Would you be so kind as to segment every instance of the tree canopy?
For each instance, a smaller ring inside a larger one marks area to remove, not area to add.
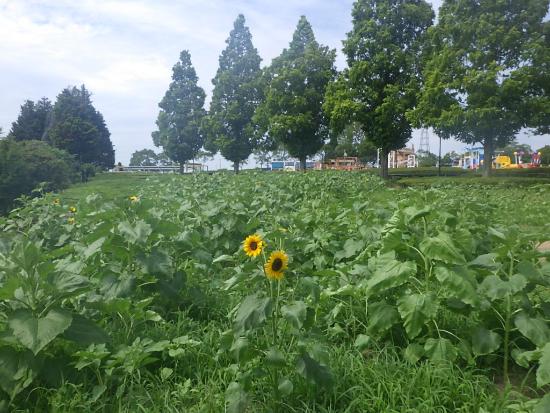
[[[96,110],[92,104],[90,93],[83,84],[80,88],[74,87],[65,88],[58,96],[52,111],[51,121],[47,131],[46,140],[55,147],[62,149],[73,155],[79,163],[89,163],[105,168],[114,166],[114,152],[112,143],[110,139],[110,133],[106,125],[102,114]]]
[[[316,40],[311,25],[303,15],[299,21],[288,48],[283,50],[280,56],[274,59],[271,65],[266,71],[267,83],[265,94],[265,101],[259,106],[255,120],[264,127],[259,129],[278,145],[283,145],[291,156],[298,158],[304,171],[307,157],[316,154],[323,146],[328,136],[328,123],[322,109],[327,84],[335,77],[334,59],[336,51],[320,45]]]
[[[130,161],[129,166],[156,166],[158,163],[158,159],[157,155],[153,150],[149,149],[139,150],[134,152],[131,157]]]
[[[192,65],[190,53],[185,50],[180,53],[180,59],[173,68],[172,81],[168,90],[159,105],[161,109],[156,123],[159,129],[152,134],[155,145],[163,147],[165,153],[170,159],[179,164],[182,169],[184,163],[196,157],[204,143],[204,136],[201,126],[206,112],[204,108],[205,94],[204,90],[197,84],[198,80],[195,69]]]
[[[424,0],[357,0],[353,8],[353,27],[344,43],[344,52],[347,58],[348,67],[328,89],[325,108],[331,119],[331,127],[337,131],[342,131],[350,122],[359,122],[367,138],[381,149],[381,175],[387,179],[387,155],[392,150],[402,148],[411,137],[412,127],[405,113],[414,107],[421,84],[420,73],[421,53],[426,30],[432,24],[434,13],[430,5]]]
[[[523,127],[532,127],[541,133],[548,130],[549,120],[549,69],[548,35],[548,25],[542,23],[549,6],[548,0],[523,0],[505,1],[481,0],[474,2],[467,0],[445,0],[439,12],[439,23],[431,29],[429,34],[430,52],[424,72],[425,84],[417,108],[410,114],[416,125],[432,126],[439,135],[445,138],[452,137],[469,144],[480,143],[484,145],[485,174],[489,175],[492,165],[492,159],[495,147],[503,146],[512,141]]]
[[[234,163],[234,169],[238,173],[240,163],[246,160],[252,152],[253,148],[254,125],[252,123],[252,118],[256,109],[262,98],[262,92],[259,81],[260,67],[261,58],[252,43],[252,37],[248,28],[245,24],[245,18],[240,14],[234,23],[234,27],[226,41],[227,46],[219,58],[219,67],[215,77],[212,82],[214,86],[210,110],[205,122],[207,133],[206,149],[212,152],[220,152],[224,158]]]
[[[27,99],[21,107],[20,113],[16,121],[12,123],[11,129],[8,135],[8,138],[18,141],[29,140],[42,140],[45,136],[52,110],[52,103],[45,97],[36,102]]]

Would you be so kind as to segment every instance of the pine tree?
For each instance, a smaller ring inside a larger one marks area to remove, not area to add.
[[[304,171],[307,157],[316,154],[323,146],[328,136],[328,125],[322,108],[326,87],[335,75],[334,61],[336,52],[317,43],[311,26],[303,15],[299,21],[289,46],[280,56],[274,59],[270,67],[266,70],[267,86],[265,93],[265,100],[258,108],[255,119],[262,126],[260,134],[267,134],[267,139],[285,147],[290,155],[299,159]]]
[[[249,157],[254,147],[254,127],[252,123],[252,118],[262,96],[259,80],[261,58],[252,43],[252,37],[248,28],[245,24],[245,19],[243,15],[239,15],[235,22],[229,37],[226,41],[227,46],[219,58],[219,67],[215,77],[212,82],[214,86],[210,110],[205,122],[205,126],[208,132],[205,148],[212,152],[220,151],[224,158],[233,162],[235,172],[239,172],[239,165]]]
[[[18,141],[29,140],[41,140],[44,138],[52,110],[52,103],[45,97],[35,103],[30,100],[26,100],[24,104],[21,106],[21,110],[17,120],[13,123],[8,138]]]
[[[168,90],[159,104],[160,110],[157,121],[158,131],[153,132],[152,136],[155,145],[163,147],[165,154],[172,160],[180,164],[180,171],[183,172],[184,163],[196,157],[204,142],[204,136],[201,128],[201,124],[206,113],[204,109],[205,93],[203,89],[197,85],[198,79],[196,72],[192,65],[190,53],[185,50],[180,53],[180,59],[173,68],[172,81]]]
[[[81,88],[71,87],[65,89],[58,95],[52,112],[51,121],[45,139],[54,146],[67,151],[74,156],[79,163],[89,163],[105,168],[114,166],[114,152],[109,131],[106,125],[102,114],[93,107],[90,93],[83,84]]]
[[[421,52],[426,30],[432,23],[434,13],[430,5],[425,0],[357,0],[352,11],[353,27],[344,43],[344,52],[347,58],[348,67],[328,89],[325,108],[331,119],[331,127],[336,131],[341,131],[353,121],[360,124],[366,136],[377,148],[381,148],[381,177],[388,178],[388,155],[391,150],[402,148],[411,137],[412,127],[405,114],[414,107],[421,86],[420,71]]]

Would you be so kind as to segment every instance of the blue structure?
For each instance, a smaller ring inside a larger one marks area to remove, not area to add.
[[[462,161],[461,167],[464,169],[476,169],[480,168],[483,164],[484,158],[484,147],[472,147],[470,148],[465,148],[465,152],[463,156]]]

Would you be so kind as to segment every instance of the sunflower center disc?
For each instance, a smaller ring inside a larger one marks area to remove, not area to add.
[[[257,245],[258,245],[256,241],[252,241],[250,244],[250,248],[251,250],[255,250],[257,249]]]
[[[275,271],[280,271],[283,265],[282,259],[278,258],[276,258],[273,262],[272,266],[272,270]]]

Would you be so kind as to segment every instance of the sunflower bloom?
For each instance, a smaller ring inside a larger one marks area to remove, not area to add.
[[[67,222],[69,223],[67,224],[74,225],[75,223],[76,222],[74,217],[69,217]]]
[[[283,250],[273,251],[264,266],[265,272],[267,277],[272,280],[276,280],[280,281],[284,276],[284,272],[288,267],[288,256]]]
[[[70,207],[69,208],[69,212],[72,213],[76,213],[77,210],[76,207],[72,206]]]
[[[60,201],[57,197],[55,200],[54,198],[53,204],[57,206],[60,205]]]
[[[129,199],[131,202],[135,202],[139,201],[139,198],[137,196],[133,195],[129,197]]]
[[[246,254],[250,257],[255,257],[259,255],[264,247],[265,243],[259,235],[255,234],[247,237],[243,243],[243,248]]]

